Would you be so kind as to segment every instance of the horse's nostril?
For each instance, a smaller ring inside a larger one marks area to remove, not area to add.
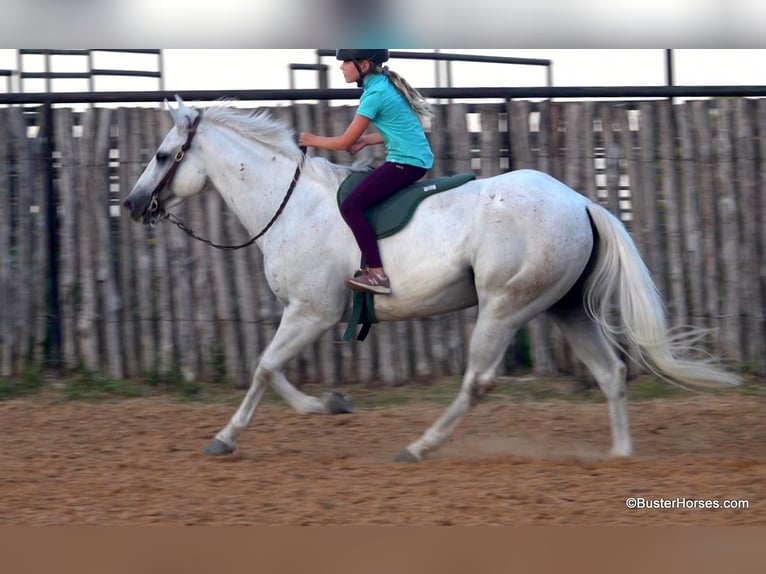
[[[131,201],[127,199],[123,202],[123,206],[127,209],[131,211],[132,211],[134,206],[133,205],[132,201]]]

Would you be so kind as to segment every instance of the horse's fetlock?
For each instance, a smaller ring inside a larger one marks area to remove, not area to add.
[[[495,384],[493,378],[488,380],[475,380],[470,386],[469,392],[472,405],[474,405],[478,402],[493,388]]]

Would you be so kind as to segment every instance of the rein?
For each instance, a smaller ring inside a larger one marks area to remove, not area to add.
[[[158,216],[151,216],[150,223],[153,227],[158,222],[166,219],[193,238],[220,250],[231,251],[240,249],[251,245],[268,231],[280,216],[287,204],[298,182],[306,156],[306,146],[300,146],[302,157],[296,168],[291,182],[286,194],[274,215],[262,230],[248,241],[238,245],[221,245],[199,235],[186,225],[184,221],[174,214],[160,211],[158,196],[164,188],[170,185],[180,163],[190,147],[203,113],[201,110],[191,125],[185,142],[176,156],[174,162],[160,181],[152,193],[148,211],[150,215],[158,213]]]
[[[220,250],[231,251],[240,249],[251,245],[258,239],[264,235],[276,221],[282,213],[294,190],[299,179],[305,155],[306,148],[302,146],[301,149],[304,154],[303,158],[296,168],[293,178],[285,196],[273,217],[259,233],[244,243],[237,245],[223,245],[217,244],[206,238],[199,236],[180,219],[175,215],[170,213],[164,214],[163,219],[167,219],[191,237]]]

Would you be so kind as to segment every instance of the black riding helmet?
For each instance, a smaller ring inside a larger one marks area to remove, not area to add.
[[[356,85],[361,86],[365,75],[362,70],[359,62],[365,60],[372,62],[374,67],[380,66],[389,59],[389,50],[385,49],[337,49],[336,54],[337,59],[343,61],[352,61],[359,72],[360,78]]]
[[[389,60],[389,50],[371,49],[338,49],[336,52],[336,58],[341,61],[354,60],[368,60],[372,62],[376,65],[380,65]]]

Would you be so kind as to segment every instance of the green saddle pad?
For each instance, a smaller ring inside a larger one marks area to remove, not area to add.
[[[421,201],[432,195],[461,185],[476,178],[474,173],[462,173],[451,176],[446,176],[419,181],[404,188],[391,197],[372,207],[365,213],[375,228],[378,238],[383,238],[394,234],[406,226]],[[337,200],[339,207],[342,202],[351,192],[370,172],[358,172],[350,175],[341,185],[337,194]]]

